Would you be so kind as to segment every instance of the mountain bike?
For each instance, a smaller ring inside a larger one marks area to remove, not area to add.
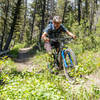
[[[55,42],[55,41],[59,41],[60,42],[59,51],[56,50],[58,49],[54,49],[53,53],[51,54],[53,54],[54,62],[54,67],[59,66],[60,63],[62,67],[63,68],[65,77],[68,78],[69,74],[68,69],[71,68],[71,69],[75,67],[77,64],[77,60],[75,54],[72,50],[68,48],[68,45],[67,47],[63,44],[66,44],[71,43],[72,39],[73,38],[53,38],[55,39],[50,39],[50,41]]]

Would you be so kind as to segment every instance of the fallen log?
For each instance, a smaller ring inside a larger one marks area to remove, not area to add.
[[[8,53],[10,50],[8,50],[0,52],[0,56]]]

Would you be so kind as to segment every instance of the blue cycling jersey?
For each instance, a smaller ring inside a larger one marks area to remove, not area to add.
[[[51,21],[44,30],[44,32],[46,32],[47,33],[49,38],[55,38],[60,37],[58,36],[62,33],[60,32],[66,32],[67,30],[67,28],[66,28],[61,24],[59,28],[57,29],[55,28],[53,23],[51,22],[53,21]]]

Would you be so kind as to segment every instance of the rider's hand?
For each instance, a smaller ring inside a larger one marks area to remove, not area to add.
[[[74,39],[76,39],[76,35],[73,34],[67,30],[66,33]]]
[[[76,35],[72,35],[72,38],[75,39],[76,39]]]
[[[45,42],[49,42],[50,40],[48,37],[44,37],[44,40]]]

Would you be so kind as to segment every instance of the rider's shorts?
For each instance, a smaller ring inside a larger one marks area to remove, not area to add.
[[[51,52],[52,48],[50,42],[45,42],[44,47],[45,48],[47,52]]]
[[[59,42],[50,42],[52,43],[48,42],[45,42],[44,47],[45,48],[47,52],[51,52],[52,48],[56,48],[55,49],[59,48],[60,44]]]

